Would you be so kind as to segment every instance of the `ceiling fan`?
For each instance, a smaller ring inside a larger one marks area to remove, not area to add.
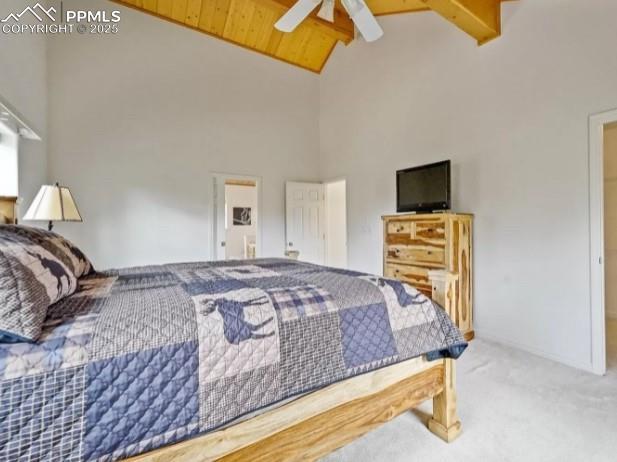
[[[335,0],[298,0],[275,24],[275,28],[283,32],[292,32],[303,20],[307,18],[314,9],[321,4],[321,7],[317,16],[327,21],[334,22],[334,16]],[[343,6],[362,35],[367,42],[371,42],[378,39],[383,35],[383,31],[379,25],[376,19],[366,4],[364,0],[340,0]]]

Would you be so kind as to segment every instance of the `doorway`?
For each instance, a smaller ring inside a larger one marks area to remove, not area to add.
[[[323,183],[295,182],[286,182],[286,251],[287,255],[305,262],[342,268],[347,268],[347,229],[346,182],[343,178]]]
[[[604,174],[604,235],[605,257],[605,298],[607,361],[607,369],[612,370],[617,369],[617,122],[605,125],[603,134]]]
[[[261,224],[260,220],[261,198],[261,178],[251,176],[213,173],[213,260],[241,260],[257,258],[261,253]]]
[[[591,116],[589,123],[589,139],[590,159],[589,163],[590,185],[590,291],[592,348],[591,367],[594,373],[602,375],[606,373],[607,368],[617,368],[617,287],[617,109]]]
[[[325,183],[325,220],[326,228],[325,251],[325,259],[326,265],[339,268],[347,268],[348,263],[347,246],[347,215],[346,182],[345,178]]]
[[[323,265],[325,261],[325,188],[323,183],[297,182],[288,181],[285,186],[286,218],[286,255],[310,263]]]

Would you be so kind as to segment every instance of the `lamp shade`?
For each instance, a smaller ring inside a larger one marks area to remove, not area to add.
[[[55,221],[66,221],[81,222],[83,221],[76,204],[70,191],[67,187],[57,185],[43,185],[39,191],[30,207],[27,211],[23,219],[28,220]]]

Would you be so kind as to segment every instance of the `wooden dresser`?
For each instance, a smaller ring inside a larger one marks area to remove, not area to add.
[[[453,276],[454,298],[453,320],[464,334],[467,340],[471,340],[474,335],[473,327],[472,282],[472,232],[473,216],[469,214],[439,213],[437,214],[407,214],[383,216],[384,228],[384,276],[401,280],[410,284],[430,297],[433,291],[433,281],[429,275],[432,270],[443,270]]]
[[[0,224],[4,224],[7,223],[11,224],[16,223],[17,219],[17,197],[0,196]]]

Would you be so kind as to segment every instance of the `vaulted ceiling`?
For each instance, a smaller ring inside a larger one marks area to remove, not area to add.
[[[349,44],[355,37],[353,23],[338,0],[336,4],[334,22],[328,22],[317,17],[315,11],[298,27],[291,33],[284,33],[274,29],[274,24],[297,0],[111,0],[178,24],[318,73],[322,70],[337,43]],[[375,16],[414,12],[433,11],[470,35],[481,45],[499,36],[501,31],[501,0],[364,0]]]

